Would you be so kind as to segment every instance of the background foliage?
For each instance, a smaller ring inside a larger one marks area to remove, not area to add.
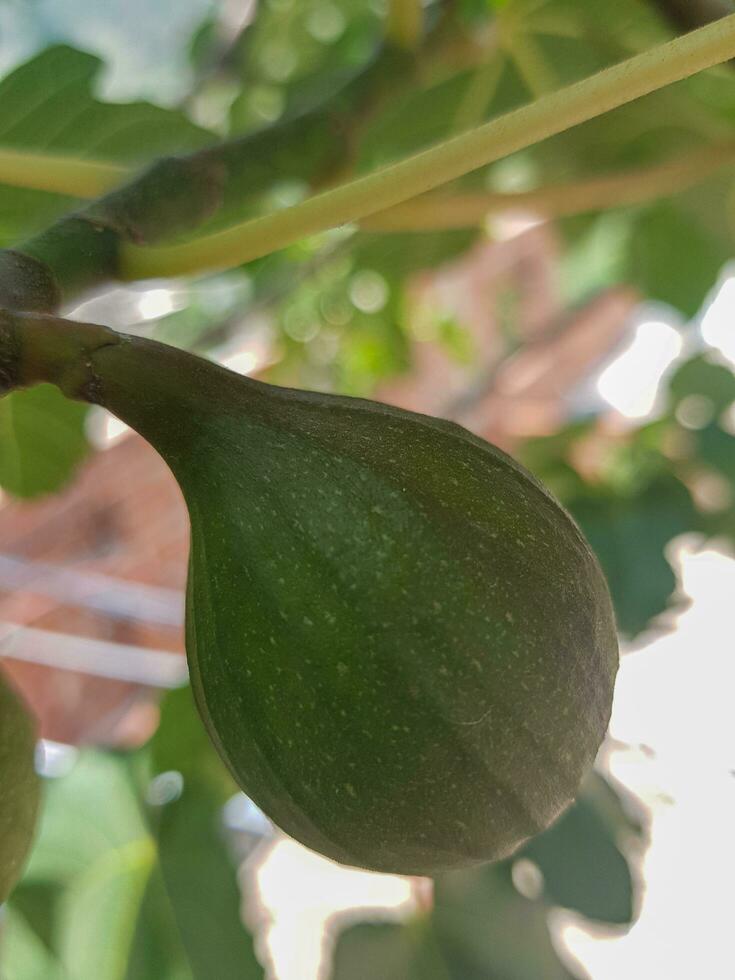
[[[232,16],[234,4],[180,2],[165,44],[133,46],[131,37],[162,38],[173,5],[94,4],[94,31],[80,29],[91,5],[67,0],[63,25],[47,3],[0,5],[0,25],[8,38],[0,89],[0,149],[50,151],[135,167],[230,136],[278,126],[277,154],[253,161],[253,178],[216,222],[279,208],[340,177],[369,171],[672,36],[678,30],[662,3],[620,0],[613,14],[602,0],[467,0],[426,5],[430,36],[409,72],[403,66],[379,86],[369,72],[382,38],[385,3],[374,0],[262,0],[251,24]],[[735,490],[734,378],[728,362],[703,340],[697,319],[734,249],[733,169],[724,167],[675,195],[557,218],[556,285],[569,312],[612,287],[627,285],[681,326],[682,354],[663,380],[656,415],[609,432],[606,405],[568,390],[566,415],[555,432],[519,443],[513,449],[555,491],[581,524],[609,577],[621,633],[632,640],[672,606],[676,584],[666,546],[687,531],[735,540],[732,495]],[[257,977],[263,972],[241,920],[235,875],[236,841],[225,836],[219,815],[233,788],[206,742],[184,691],[166,702],[160,728],[150,745],[131,755],[85,750],[69,775],[49,781],[41,835],[25,878],[6,911],[0,962],[6,980],[123,980]],[[175,284],[173,310],[137,323],[129,299],[146,295],[141,287],[97,301],[117,325],[214,354],[265,329],[272,354],[266,376],[278,383],[370,395],[417,372],[416,276],[461,258],[496,227],[473,229],[392,234],[344,229],[316,237],[230,273]],[[563,820],[509,861],[437,880],[433,905],[407,922],[353,925],[341,935],[334,954],[334,980],[368,977],[526,980],[574,976],[553,947],[546,922],[549,909],[562,905],[593,919],[624,926],[634,918],[636,902],[628,858],[640,831],[612,787],[596,774]],[[691,150],[731,139],[735,110],[735,70],[724,66],[595,120],[462,179],[457,190],[515,191],[651,166]],[[0,401],[0,483],[13,494],[31,498],[62,487],[86,452],[84,409],[44,386]],[[479,355],[460,315],[437,310],[431,336],[471,388],[494,364],[527,344],[513,283],[499,305],[500,338],[490,363]],[[59,194],[0,185],[0,245],[10,246],[81,203]]]

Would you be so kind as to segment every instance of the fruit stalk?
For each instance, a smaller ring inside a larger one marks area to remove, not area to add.
[[[69,398],[94,401],[94,373],[93,354],[101,348],[118,342],[119,336],[108,328],[95,324],[64,320],[50,315],[17,313],[0,309],[0,396],[13,390],[43,382],[55,383]]]

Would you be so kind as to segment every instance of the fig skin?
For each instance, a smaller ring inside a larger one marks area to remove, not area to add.
[[[607,730],[619,656],[610,596],[598,563],[572,518],[539,482],[509,456],[454,424],[361,399],[283,389],[248,379],[178,349],[97,328],[84,340],[67,339],[68,356],[35,344],[35,378],[56,381],[68,394],[103,405],[143,435],[161,454],[179,483],[192,520],[186,643],[195,698],[209,734],[241,787],[282,830],[336,861],[380,871],[424,875],[507,856],[530,836],[546,828],[573,799]]]

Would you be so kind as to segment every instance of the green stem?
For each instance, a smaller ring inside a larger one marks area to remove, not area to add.
[[[68,397],[94,401],[94,379],[90,356],[96,351],[120,342],[120,336],[108,328],[100,325],[66,320],[53,316],[0,310],[0,396],[16,389],[44,382],[55,383]]]
[[[411,199],[363,220],[360,225],[364,230],[380,232],[435,231],[479,227],[491,214],[524,211],[551,218],[644,203],[677,193],[703,180],[727,166],[735,164],[735,142],[698,149],[660,164],[632,171],[573,182],[542,186],[528,191],[442,194],[434,193]]]
[[[61,155],[0,149],[0,183],[13,186],[64,194],[81,198],[93,198],[105,193],[121,183],[131,174],[129,168],[116,164]]]
[[[120,275],[124,280],[185,274],[233,267],[276,251],[299,239],[343,224],[360,220],[437,187],[496,160],[719,63],[735,55],[735,14],[697,31],[663,44],[581,81],[550,94],[486,124],[369,175],[310,198],[295,206],[180,245],[161,248],[138,248],[123,244],[120,257]]]

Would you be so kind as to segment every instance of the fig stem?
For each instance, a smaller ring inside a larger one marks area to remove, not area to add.
[[[67,320],[49,315],[0,310],[0,396],[16,389],[44,382],[54,383],[70,398],[89,401],[86,392],[94,380],[93,353],[103,348],[119,343],[121,337],[109,328],[96,324]]]

